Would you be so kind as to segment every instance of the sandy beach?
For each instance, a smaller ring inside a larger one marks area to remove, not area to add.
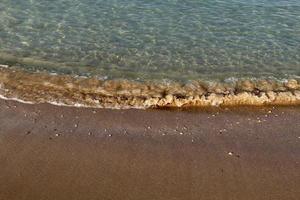
[[[83,108],[62,107],[46,104],[31,105],[10,101],[0,100],[0,199],[64,199],[173,199],[226,199],[230,200],[277,199],[295,200],[300,199],[300,107],[260,108],[236,108],[226,109],[216,108],[208,110],[118,110]]]
[[[207,1],[185,0],[150,1],[146,0],[49,0],[45,1],[31,0],[0,0],[0,200],[300,200],[300,0],[211,0]]]

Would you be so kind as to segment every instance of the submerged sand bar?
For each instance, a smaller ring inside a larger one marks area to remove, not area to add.
[[[46,102],[67,105],[78,105],[90,107],[115,108],[133,108],[166,107],[192,107],[215,106],[228,106],[251,105],[257,106],[270,105],[300,105],[300,80],[292,79],[281,81],[263,79],[259,80],[250,80],[244,79],[229,83],[208,82],[200,81],[191,81],[187,83],[167,82],[141,82],[125,80],[100,80],[96,78],[75,77],[70,75],[53,75],[41,72],[37,73],[33,73],[9,67],[0,67],[0,95],[6,98],[12,98],[35,103],[42,103]]]

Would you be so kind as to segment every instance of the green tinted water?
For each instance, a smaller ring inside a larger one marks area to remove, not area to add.
[[[12,64],[33,70],[45,70],[58,73],[71,73],[81,75],[96,75],[100,77],[112,79],[119,78],[144,80],[149,79],[166,79],[183,81],[197,79],[219,80],[234,77],[269,77],[284,78],[300,75],[300,1],[296,0],[111,0],[107,1],[103,0],[0,0],[0,64]]]

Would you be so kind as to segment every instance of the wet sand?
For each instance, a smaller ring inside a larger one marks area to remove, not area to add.
[[[0,100],[0,199],[64,199],[123,199],[217,199],[240,200],[275,199],[300,200],[300,107],[220,109],[187,111],[165,110],[115,110],[62,107],[46,104],[32,105]]]

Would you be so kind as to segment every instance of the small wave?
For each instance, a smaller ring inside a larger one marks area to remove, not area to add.
[[[256,106],[273,105],[300,105],[300,81],[296,79],[281,80],[269,79],[233,79],[223,82],[207,82],[199,80],[190,81],[186,83],[172,82],[141,82],[126,80],[101,80],[94,77],[89,78],[85,77],[76,77],[69,75],[57,75],[39,72],[33,73],[9,67],[2,67],[0,70],[0,98],[15,100],[25,103],[49,103],[62,106],[90,107],[123,109],[132,108],[184,107],[223,106],[231,106],[252,105]]]

